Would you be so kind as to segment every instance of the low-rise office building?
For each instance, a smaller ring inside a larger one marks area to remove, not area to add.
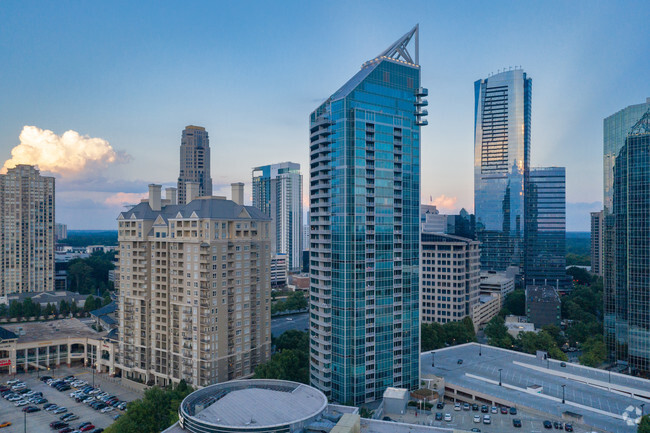
[[[515,288],[515,278],[514,273],[489,271],[487,272],[481,272],[480,279],[480,290],[481,294],[488,294],[492,293],[500,295],[501,305],[502,307],[507,294],[513,292]]]
[[[488,294],[480,294],[478,303],[474,305],[472,313],[472,318],[474,325],[476,331],[489,322],[493,318],[498,315],[501,308],[501,295],[494,293]]]
[[[107,332],[97,332],[79,320],[74,318],[40,322],[31,322],[4,324],[0,327],[0,374],[12,374],[37,370],[42,372],[55,369],[63,365],[67,366],[78,365],[94,366],[98,372],[106,372],[112,375],[116,373],[115,354],[115,346]]]
[[[530,285],[526,287],[526,309],[528,322],[532,323],[539,329],[546,325],[555,325],[559,327],[561,319],[561,302],[557,290],[551,286],[532,286]]]

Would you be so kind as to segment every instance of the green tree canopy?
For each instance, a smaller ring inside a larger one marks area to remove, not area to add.
[[[147,390],[143,398],[132,402],[128,404],[128,411],[121,416],[118,420],[105,430],[106,433],[158,433],[164,430],[178,420],[177,412],[183,398],[193,391],[183,380],[176,387],[172,388],[162,389],[158,387],[153,387]]]
[[[305,352],[309,352],[309,337],[307,332],[295,330],[288,330],[283,333],[273,341],[277,351],[281,351],[289,349],[294,349]]]
[[[525,316],[526,314],[525,305],[526,301],[525,296],[525,290],[515,290],[507,294],[504,301],[504,306],[503,310],[506,315],[509,314],[520,316]]]
[[[89,295],[86,299],[84,305],[84,311],[89,312],[94,310],[99,307],[96,304],[95,298],[91,295]],[[101,307],[101,302],[100,305]]]
[[[517,345],[525,352],[531,354],[535,354],[537,350],[547,351],[549,357],[558,360],[568,361],[568,359],[565,353],[561,351],[552,335],[543,330],[536,333],[534,332],[522,332],[518,334],[517,341]]]
[[[488,345],[511,349],[514,343],[514,340],[510,334],[508,334],[504,318],[499,315],[497,315],[487,324],[484,330],[485,335],[488,337]]]
[[[582,354],[579,359],[579,362],[583,365],[594,367],[598,367],[607,359],[607,350],[602,335],[596,335],[588,338],[582,347]]]
[[[638,433],[650,433],[650,415],[645,415],[641,420],[638,427],[637,432]]]

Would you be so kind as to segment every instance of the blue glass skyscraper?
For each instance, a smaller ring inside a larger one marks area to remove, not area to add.
[[[420,67],[418,63],[418,30],[417,25],[380,55],[362,65],[361,70],[310,115],[310,276],[310,377],[312,385],[322,390],[334,401],[359,403],[380,399],[387,386],[417,388],[419,380],[419,220],[420,186],[420,127],[426,124],[426,89],[420,88]],[[408,47],[412,42],[416,46],[413,58]]]
[[[474,161],[476,234],[481,244],[481,267],[485,270],[504,270],[511,265],[522,268],[524,255],[525,199],[525,187],[529,173],[530,155],[531,110],[532,81],[520,68],[497,74],[475,82],[475,154]]]

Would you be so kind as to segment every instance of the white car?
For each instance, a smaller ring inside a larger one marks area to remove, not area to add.
[[[479,423],[481,422],[481,418],[480,415],[474,415],[473,420],[474,423]]]
[[[491,416],[489,415],[484,415],[483,418],[483,423],[486,424],[491,424]]]
[[[9,380],[5,383],[7,383],[7,385],[14,385],[20,382],[20,380],[16,379],[11,379],[13,380]]]
[[[114,408],[110,406],[108,406],[104,408],[100,411],[103,413],[108,413],[114,411]]]
[[[15,406],[19,407],[27,405],[29,402],[26,400],[20,400],[15,403]]]
[[[491,408],[491,413],[496,414],[498,412],[497,407],[493,406]]]
[[[455,411],[459,411],[461,410],[461,406],[460,403],[455,403],[454,408]]]
[[[452,421],[452,419],[451,415],[452,414],[446,413],[444,417],[444,419],[447,423],[448,422]]]

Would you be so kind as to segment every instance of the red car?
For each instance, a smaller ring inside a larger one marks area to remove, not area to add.
[[[508,408],[502,406],[500,409],[501,414],[508,414]]]
[[[80,429],[80,431],[84,432],[92,430],[96,427],[95,426],[91,424],[89,424]]]

